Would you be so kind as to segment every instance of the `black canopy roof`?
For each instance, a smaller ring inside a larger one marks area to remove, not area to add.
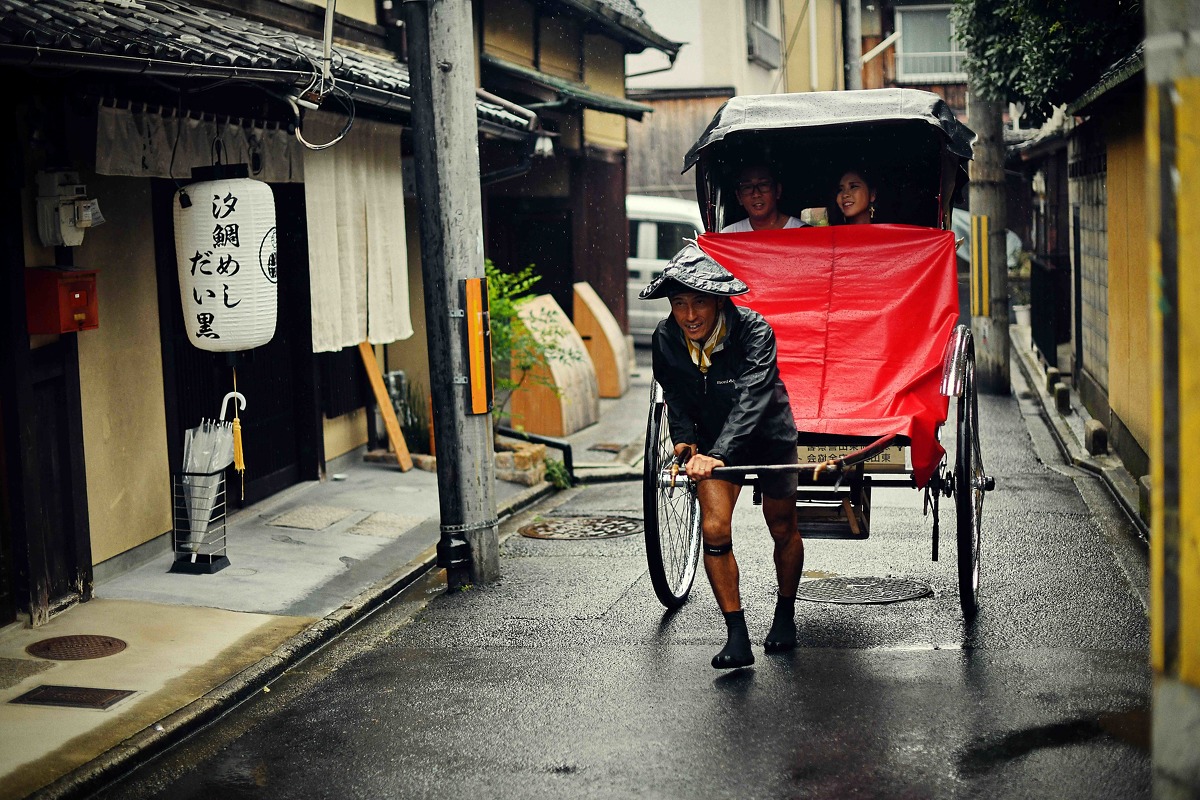
[[[963,159],[970,160],[975,134],[958,120],[944,100],[934,93],[914,89],[891,88],[885,89],[735,96],[719,109],[707,128],[684,157],[684,173],[700,160],[701,151],[731,134],[746,132],[759,132],[885,123],[891,121],[924,121],[941,132],[949,152]]]

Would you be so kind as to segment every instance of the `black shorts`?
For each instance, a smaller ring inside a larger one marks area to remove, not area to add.
[[[798,485],[798,472],[765,473],[752,480],[744,477],[734,478],[729,481],[743,486],[749,483],[755,484],[764,495],[776,499],[784,499],[792,496],[796,493]],[[731,466],[770,465],[793,465],[798,463],[798,452],[794,443],[766,448],[753,448],[743,453]]]

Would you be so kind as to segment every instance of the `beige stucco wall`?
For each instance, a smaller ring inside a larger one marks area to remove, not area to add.
[[[323,417],[323,436],[326,463],[368,442],[367,413],[364,407],[334,418]]]
[[[544,17],[540,19],[539,46],[540,68],[544,73],[575,81],[581,80],[580,48],[581,34],[578,23],[567,19],[555,17]]]
[[[1144,452],[1149,452],[1151,430],[1150,409],[1145,366],[1150,359],[1149,252],[1146,243],[1145,184],[1145,149],[1140,106],[1114,113],[1107,130],[1108,328],[1108,386],[1110,407],[1132,434]]]
[[[647,23],[657,31],[676,41],[686,42],[671,70],[628,79],[629,88],[656,88],[733,86],[736,94],[762,94],[782,91],[782,80],[776,81],[780,70],[770,70],[748,60],[746,38],[746,4],[740,0],[639,0],[638,5],[644,12]],[[667,57],[651,48],[642,53],[628,55],[626,62],[628,73],[632,74],[667,66]],[[767,16],[771,31],[779,35],[779,0],[769,0]]]
[[[785,48],[794,41],[794,45],[786,56],[786,75],[784,87],[786,91],[795,92],[836,90],[841,87],[843,80],[840,61],[841,47],[839,4],[831,0],[782,0],[784,22],[787,29],[782,31],[782,43]],[[815,75],[813,69],[812,46],[814,38],[816,44]]]
[[[623,98],[625,94],[624,52],[620,44],[606,37],[587,34],[584,38],[584,82],[595,91],[615,97]],[[626,119],[621,115],[585,109],[583,113],[584,143],[615,149],[626,149]]]
[[[375,0],[336,0],[336,13],[375,25],[377,20],[375,8]],[[327,7],[327,0],[308,0],[314,4],[323,7]]]
[[[151,221],[150,182],[144,179],[83,176],[91,196],[99,199],[107,223],[87,232],[83,245],[75,249],[75,266],[98,269],[99,329],[78,333],[80,385],[89,517],[93,563],[100,563],[171,529],[171,507],[157,294],[157,283]]]
[[[533,29],[535,18],[533,4],[524,0],[488,0],[483,21],[483,51],[513,63],[534,67]]]

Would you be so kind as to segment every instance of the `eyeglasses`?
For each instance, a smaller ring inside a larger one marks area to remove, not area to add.
[[[753,183],[740,183],[736,186],[736,190],[739,195],[747,196],[755,194],[768,194],[773,190],[775,185],[773,181],[761,181]]]

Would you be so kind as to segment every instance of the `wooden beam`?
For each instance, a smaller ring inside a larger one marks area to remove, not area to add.
[[[390,442],[396,454],[398,463],[402,471],[407,471],[413,468],[413,462],[407,447],[389,395],[383,382],[382,374],[372,345],[367,340],[358,344],[364,367],[374,393],[376,401],[383,415]]]

